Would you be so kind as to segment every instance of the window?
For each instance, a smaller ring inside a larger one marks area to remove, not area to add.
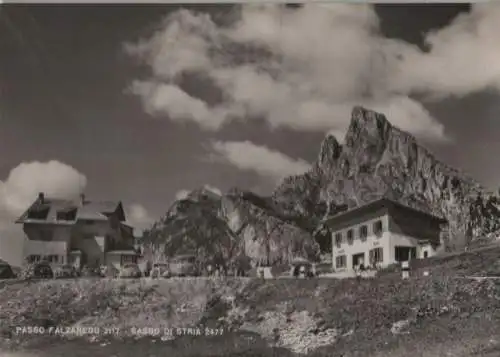
[[[121,258],[121,263],[122,265],[128,263],[136,263],[137,259],[138,258],[134,255],[122,255]]]
[[[46,255],[46,260],[50,263],[56,263],[56,265],[59,261],[59,259],[58,255],[48,255],[47,257]]]
[[[347,240],[350,245],[354,244],[353,243],[354,237],[354,231],[353,229],[349,229],[347,232]]]
[[[57,214],[57,220],[72,221],[76,219],[76,216],[77,210],[73,208],[69,209],[67,209],[58,211]]]
[[[337,256],[336,259],[336,268],[345,268],[347,266],[347,262],[346,255],[341,255],[343,256]]]
[[[31,209],[28,213],[28,217],[26,218],[30,219],[45,220],[47,217],[48,216],[50,207],[46,206],[38,206],[40,207],[35,207]]]
[[[423,256],[424,258],[428,258],[428,251],[424,251]]]
[[[29,255],[27,259],[28,263],[32,263],[39,262],[41,260],[41,256],[39,255]]]
[[[380,237],[382,235],[383,229],[383,224],[381,220],[379,220],[373,223],[373,233],[378,237]]]
[[[376,249],[372,249],[369,254],[370,254],[370,264],[372,265],[378,263],[382,263],[383,261],[383,248],[374,248]]]
[[[341,234],[340,232],[335,234],[335,243],[337,247],[340,247],[342,243],[342,232]]]
[[[366,225],[362,225],[359,229],[360,238],[364,240],[365,239],[367,238],[368,234],[368,227]]]

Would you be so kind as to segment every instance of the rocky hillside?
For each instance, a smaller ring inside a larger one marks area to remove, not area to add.
[[[246,192],[235,189],[221,196],[206,187],[193,191],[184,199],[175,202],[163,218],[152,227],[145,235],[146,244],[150,243],[151,250],[169,255],[195,252],[201,264],[211,261],[221,264],[227,265],[243,257],[266,264],[284,263],[298,256],[315,260],[319,255],[319,246],[310,233],[277,212],[274,208],[270,199],[257,196],[250,192]]]
[[[319,249],[327,251],[330,246],[330,236],[321,223],[324,218],[346,209],[361,205],[371,200],[385,196],[445,218],[449,221],[449,228],[443,236],[446,249],[458,249],[473,240],[496,233],[500,227],[499,197],[484,190],[479,183],[438,160],[411,135],[391,125],[384,115],[357,106],[353,111],[350,125],[342,144],[333,136],[327,136],[322,144],[318,158],[308,173],[286,178],[270,197],[261,197],[251,192],[234,189],[222,196],[205,188],[195,190],[185,199],[175,202],[166,214],[148,233],[146,239],[158,246],[165,244],[167,254],[176,254],[182,251],[196,251],[201,260],[215,259],[221,262],[229,262],[237,257],[246,256],[261,262],[285,262],[296,256],[312,258],[317,257]]]
[[[500,212],[498,208],[498,197],[485,191],[477,182],[438,160],[409,134],[391,125],[384,115],[357,106],[353,111],[350,125],[342,145],[331,135],[327,136],[322,144],[318,159],[310,171],[302,175],[287,178],[273,193],[273,202],[286,215],[301,216],[318,223],[341,205],[351,208],[383,196],[389,197],[449,219],[448,249],[469,240],[496,232],[499,228]]]

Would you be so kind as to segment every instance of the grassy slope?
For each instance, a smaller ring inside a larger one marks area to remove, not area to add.
[[[184,281],[163,281],[158,286],[135,282],[127,283],[112,281],[49,282],[8,286],[0,291],[0,327],[4,334],[0,346],[5,346],[13,326],[45,323],[58,325],[79,322],[91,325],[120,325],[125,332],[129,326],[195,326],[201,323],[211,326],[223,325],[228,330],[228,323],[221,322],[219,318],[240,310],[241,315],[231,318],[232,331],[219,338],[187,337],[168,343],[151,343],[147,341],[124,347],[122,342],[99,348],[96,356],[109,356],[112,352],[124,357],[140,354],[176,351],[175,356],[293,356],[289,349],[268,347],[268,341],[286,340],[282,345],[293,349],[294,345],[314,343],[314,336],[323,330],[336,331],[340,337],[308,353],[309,357],[390,356],[446,356],[446,352],[453,352],[454,356],[499,356],[500,350],[492,339],[500,338],[500,280],[473,281],[463,276],[499,271],[497,263],[500,253],[497,249],[419,262],[420,267],[415,267],[416,276],[407,281],[401,281],[398,273],[386,272],[378,279],[364,281],[323,279],[303,280],[286,279],[244,282],[240,281],[216,282],[204,280]],[[406,333],[396,335],[391,332],[391,326],[398,321],[408,321]],[[235,295],[236,306],[231,307],[217,296]],[[285,330],[296,331],[296,341],[284,338]],[[431,270],[431,277],[421,277],[422,270]],[[309,320],[305,322],[299,313],[305,310]],[[251,328],[261,335],[242,331]],[[12,341],[19,342],[19,336],[10,336]],[[180,313],[178,306],[186,304]],[[50,340],[44,337],[37,342]]]

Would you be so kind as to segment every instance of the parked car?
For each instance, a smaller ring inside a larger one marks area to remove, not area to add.
[[[177,277],[194,276],[198,276],[199,274],[196,264],[196,255],[179,255],[172,258],[169,263],[168,268],[171,276]]]
[[[330,274],[333,273],[333,269],[332,264],[331,262],[323,262],[316,265],[316,275],[319,276],[326,274]]]
[[[25,269],[22,274],[23,277],[27,279],[50,279],[54,278],[54,273],[51,266],[48,262],[36,262],[38,263],[29,264]]]
[[[100,268],[91,267],[87,266],[83,266],[85,267],[82,267],[80,272],[79,273],[80,276],[88,278],[93,278],[102,277],[101,273]]]
[[[6,262],[2,260],[0,260],[0,279],[11,279],[16,278],[16,275],[13,270],[11,266]]]
[[[111,265],[100,266],[100,274],[102,277],[115,278],[118,276],[119,276],[120,271],[118,269]]]
[[[170,276],[169,264],[165,263],[154,263],[150,275],[151,279],[160,278],[169,278]]]
[[[122,266],[120,271],[119,274],[119,278],[138,278],[142,277],[142,273],[139,267],[136,263],[127,263]]]
[[[301,258],[297,258],[291,262],[291,275],[298,278],[301,277],[306,278],[310,278],[316,276],[315,267],[313,263],[305,259]]]
[[[53,271],[56,278],[72,278],[77,277],[77,273],[75,267],[71,265],[67,264],[65,265],[61,265],[56,267]]]

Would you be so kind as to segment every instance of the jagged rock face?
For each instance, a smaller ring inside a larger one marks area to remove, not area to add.
[[[468,233],[477,236],[486,234],[497,227],[500,215],[494,204],[488,203],[492,196],[486,194],[481,205],[489,207],[488,212],[489,217],[481,219],[471,219],[471,205],[484,190],[478,183],[439,161],[423,147],[419,145],[413,136],[391,125],[384,115],[357,106],[352,113],[352,119],[342,148],[334,137],[328,136],[324,141],[317,161],[311,170],[303,175],[285,179],[272,195],[276,205],[291,215],[301,215],[313,217],[317,221],[330,214],[333,207],[344,204],[350,207],[357,206],[382,196],[387,196],[448,219],[451,236]],[[320,212],[309,209],[315,205],[330,208]],[[489,222],[485,227],[484,220]]]
[[[201,264],[211,261],[227,265],[234,261],[243,255],[250,258],[256,263],[285,263],[298,256],[316,260],[319,256],[319,247],[311,234],[285,219],[272,209],[272,201],[248,192],[244,192],[237,189],[231,190],[228,194],[219,196],[202,189],[191,192],[185,199],[175,202],[163,218],[152,227],[145,235],[145,239],[165,251],[168,256],[183,253],[196,253]]]
[[[204,188],[191,192],[186,199],[175,202],[163,218],[144,237],[156,247],[165,246],[168,255],[195,251],[200,261],[215,260],[226,263],[244,254],[255,262],[285,262],[297,256],[315,259],[319,254],[319,246],[325,250],[331,247],[331,237],[321,223],[324,218],[347,208],[357,206],[384,196],[445,218],[449,221],[449,230],[444,233],[446,247],[452,247],[470,238],[487,235],[500,229],[500,199],[496,196],[486,192],[478,183],[439,161],[410,135],[391,125],[384,115],[356,106],[343,146],[331,134],[323,141],[318,158],[308,173],[286,178],[268,199],[235,188],[223,196]]]

